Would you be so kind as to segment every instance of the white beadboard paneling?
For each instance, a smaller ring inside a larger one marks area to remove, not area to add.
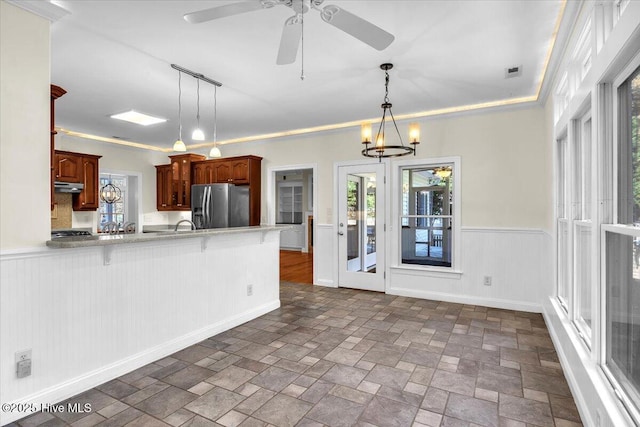
[[[113,246],[110,265],[104,265],[102,248],[43,250],[33,253],[1,254],[0,259],[0,392],[3,402],[54,403],[123,374],[279,307],[279,231],[212,236],[203,251],[201,238]],[[20,380],[15,377],[14,352],[32,348],[33,366],[31,376]],[[27,414],[2,413],[1,424],[8,423]],[[253,296],[246,296],[247,284],[253,284]]]
[[[334,250],[334,228],[332,224],[316,224],[316,232],[314,246],[314,256],[317,270],[316,275],[316,280],[313,284],[324,286],[333,287],[337,287],[337,281],[335,280],[334,271],[337,260],[337,256]]]
[[[461,240],[461,271],[457,273],[440,273],[396,266],[391,266],[386,292],[391,294],[518,310],[540,312],[543,298],[553,293],[552,282],[548,271],[553,270],[548,254],[552,247],[548,234],[541,230],[529,229],[473,228],[463,226]],[[483,283],[484,276],[492,276],[492,285],[486,287]]]

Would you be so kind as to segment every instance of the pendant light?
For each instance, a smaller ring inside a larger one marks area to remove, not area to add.
[[[419,125],[416,123],[409,124],[410,143],[412,147],[404,145],[394,117],[391,109],[392,105],[389,101],[388,93],[389,79],[390,81],[388,70],[393,69],[393,64],[389,63],[380,64],[380,68],[385,71],[385,93],[384,100],[381,106],[383,113],[373,146],[369,146],[372,142],[371,123],[363,123],[361,127],[361,140],[365,147],[362,151],[362,156],[379,158],[380,162],[384,158],[403,156],[416,153],[416,147],[419,143],[420,133]],[[385,139],[385,130],[387,115],[387,111],[390,117],[400,141],[400,145],[388,145]]]
[[[111,180],[111,176],[109,176],[108,183],[101,188],[99,194],[100,200],[108,204],[113,204],[121,199],[121,191],[118,187],[113,184]]]
[[[220,149],[217,146],[217,102],[217,86],[214,85],[214,116],[213,139],[213,144],[214,144],[209,153],[209,157],[214,158],[218,158],[222,157]]]
[[[203,131],[200,129],[200,125],[199,120],[200,122],[199,105],[200,98],[199,91],[199,84],[200,80],[198,78],[197,81],[197,128],[193,131],[192,135],[192,139],[196,141],[203,141],[205,138]]]
[[[178,90],[179,88],[178,95],[179,93],[178,99],[179,121],[179,136],[173,146],[173,151],[180,152],[187,152],[186,147],[182,139],[182,133],[181,110],[181,73],[179,70],[179,81]]]

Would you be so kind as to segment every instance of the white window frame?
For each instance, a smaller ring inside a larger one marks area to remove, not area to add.
[[[594,279],[590,261],[594,258],[593,245],[596,234],[593,228],[593,187],[594,155],[593,126],[591,108],[589,107],[583,115],[572,121],[578,129],[574,134],[573,144],[579,145],[579,153],[574,151],[574,157],[571,161],[571,173],[574,178],[573,195],[572,227],[571,264],[573,268],[572,277],[573,321],[579,335],[589,350],[592,346],[592,326],[588,325],[582,316],[582,303],[581,292],[585,286],[591,294],[591,302],[593,302],[593,293]],[[585,266],[581,266],[577,258],[578,248],[579,229],[590,231],[590,240],[588,246],[581,248],[587,252],[588,261]],[[577,270],[582,267],[591,279],[586,283],[576,283],[580,276]],[[590,124],[588,145],[585,137],[585,126],[588,122]],[[591,322],[594,323],[594,317],[595,313],[592,308]],[[587,196],[591,199],[590,204],[586,205]]]
[[[387,224],[392,234],[390,239],[392,246],[390,259],[392,263],[391,268],[398,269],[432,272],[440,275],[450,273],[457,275],[462,274],[461,267],[461,197],[462,185],[461,160],[459,156],[431,158],[405,160],[400,158],[391,162],[392,182],[396,189],[391,192],[391,221]],[[407,264],[402,263],[401,237],[402,231],[401,223],[402,211],[402,169],[422,167],[428,168],[450,164],[453,170],[454,183],[452,220],[453,224],[452,240],[451,267],[447,267]]]
[[[626,82],[640,65],[640,54],[637,54],[624,69],[613,82],[611,107],[613,114],[612,126],[613,130],[612,147],[612,165],[604,165],[611,167],[613,171],[611,178],[612,182],[606,183],[612,190],[611,217],[602,219],[600,229],[600,285],[599,289],[600,295],[600,312],[599,321],[600,325],[598,361],[599,367],[613,388],[616,396],[636,423],[640,423],[640,410],[623,389],[621,383],[607,365],[607,344],[608,340],[607,333],[607,299],[606,290],[607,286],[606,251],[606,231],[623,235],[637,236],[638,228],[619,223],[619,182],[618,177],[620,172],[619,167],[620,144],[619,87]]]

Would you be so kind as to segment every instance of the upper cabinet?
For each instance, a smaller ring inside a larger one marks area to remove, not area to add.
[[[82,155],[77,153],[55,151],[54,158],[54,163],[55,181],[78,183],[82,181]]]
[[[66,94],[66,91],[61,87],[54,85],[50,85],[50,192],[51,210],[53,210],[55,201],[54,184],[56,177],[56,165],[54,139],[56,133],[55,128],[55,100]]]
[[[85,186],[81,193],[73,195],[73,210],[95,210],[99,208],[99,160],[100,156],[88,154],[63,151],[54,151],[54,181],[81,183]]]
[[[245,185],[260,181],[261,173],[261,162],[262,158],[257,156],[242,156],[238,157],[207,160],[194,163],[193,170],[194,184],[225,183],[230,183],[238,185]]]
[[[192,163],[206,158],[205,156],[194,154],[180,154],[182,155],[169,156],[172,162],[168,165],[156,166],[157,170],[157,210],[191,210],[190,199],[192,180]]]
[[[88,155],[84,154],[81,159],[81,168],[80,170],[81,178],[80,182],[84,183],[84,190],[76,196],[73,200],[73,210],[97,210],[99,207],[99,169],[98,162],[99,156]]]

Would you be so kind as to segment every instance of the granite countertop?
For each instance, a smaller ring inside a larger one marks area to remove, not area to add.
[[[146,233],[106,235],[108,234],[87,236],[67,237],[47,241],[46,245],[51,248],[76,248],[138,243],[162,240],[170,240],[201,237],[258,232],[281,231],[290,227],[279,225],[271,226],[257,226],[209,229],[169,231]]]

